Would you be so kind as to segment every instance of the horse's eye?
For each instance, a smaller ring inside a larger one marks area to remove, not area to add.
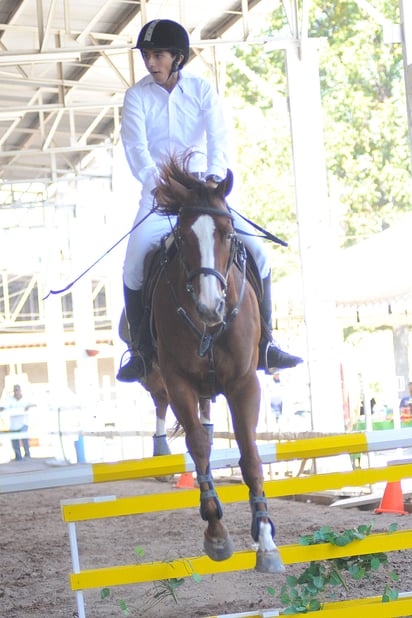
[[[228,241],[232,241],[234,237],[234,233],[233,232],[229,232],[228,234],[227,232],[226,238]]]

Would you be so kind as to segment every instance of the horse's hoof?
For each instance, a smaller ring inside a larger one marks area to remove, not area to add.
[[[215,561],[221,561],[229,559],[232,555],[234,551],[234,544],[229,534],[225,539],[210,541],[205,536],[204,543],[204,549],[206,553],[209,558]]]
[[[256,551],[256,565],[255,569],[259,572],[264,573],[285,573],[285,567],[282,561],[279,551],[276,548],[275,550],[262,552],[263,551]]]

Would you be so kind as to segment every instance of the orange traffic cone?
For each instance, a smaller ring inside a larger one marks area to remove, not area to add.
[[[385,489],[379,508],[375,509],[375,513],[385,513],[404,514],[408,514],[408,512],[404,510],[404,503],[400,480],[395,482],[388,482]]]
[[[180,477],[178,481],[174,486],[176,488],[180,488],[191,489],[195,488],[195,485],[193,476],[192,472],[184,472]]]

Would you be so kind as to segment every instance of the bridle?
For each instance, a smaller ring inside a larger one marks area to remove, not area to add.
[[[180,229],[180,219],[182,215],[194,213],[199,215],[208,214],[212,216],[228,217],[233,225],[233,218],[229,211],[223,211],[206,206],[197,207],[195,206],[185,206],[180,209],[175,230],[175,240],[177,247],[180,260],[185,271],[187,280],[186,289],[191,295],[195,302],[195,296],[193,284],[194,280],[201,275],[210,275],[216,277],[221,284],[223,295],[226,296],[227,286],[227,276],[235,258],[237,247],[237,239],[234,229],[230,237],[231,244],[229,257],[225,273],[223,274],[214,268],[206,267],[201,267],[190,270],[187,265],[187,261],[185,260]]]
[[[229,257],[224,274],[211,267],[202,267],[190,269],[185,258],[180,223],[181,216],[194,213],[198,215],[208,214],[214,217],[219,216],[229,217],[233,225],[233,218],[229,210],[220,210],[207,206],[182,206],[179,211],[177,221],[172,234],[178,257],[186,276],[186,290],[191,294],[192,300],[196,302],[193,281],[201,275],[216,277],[221,285],[224,298],[227,295],[228,277],[231,267],[236,263],[241,271],[241,286],[236,304],[230,312],[213,333],[207,332],[205,324],[202,332],[196,325],[178,299],[167,269],[169,258],[164,242],[162,245],[162,267],[175,304],[177,312],[197,335],[200,340],[199,354],[202,358],[208,353],[210,358],[213,343],[236,317],[244,296],[246,283],[246,251],[243,243],[234,230],[230,237],[231,244]]]

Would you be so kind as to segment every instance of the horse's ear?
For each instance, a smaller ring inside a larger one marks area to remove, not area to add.
[[[229,195],[233,187],[233,174],[231,170],[227,168],[227,174],[225,179],[219,185],[219,191],[225,196]]]

